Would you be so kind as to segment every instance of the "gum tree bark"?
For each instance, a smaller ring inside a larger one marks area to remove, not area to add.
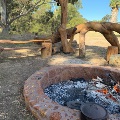
[[[2,34],[4,35],[8,33],[9,29],[9,25],[7,23],[7,13],[6,0],[2,0],[0,1],[1,9],[1,18],[0,25],[2,29]]]
[[[80,33],[79,36],[79,56],[80,58],[84,58],[85,56],[85,35],[87,32],[88,31],[84,31]]]
[[[115,23],[117,22],[118,12],[119,12],[119,8],[117,6],[112,8],[112,13],[110,22]]]
[[[61,25],[58,31],[59,31],[61,39],[62,46],[63,48],[63,52],[66,53],[74,52],[73,48],[71,46],[67,40],[66,23],[67,25],[67,6],[68,0],[59,0],[59,1],[61,8]]]
[[[0,1],[1,9],[1,21],[5,26],[6,24],[7,20],[6,16],[7,18],[6,13],[7,15],[6,6],[6,0],[2,0]]]
[[[117,23],[117,19],[120,5],[120,0],[110,0],[110,4],[108,5],[112,8],[111,13],[112,11],[111,15],[111,19],[110,22],[115,23]]]

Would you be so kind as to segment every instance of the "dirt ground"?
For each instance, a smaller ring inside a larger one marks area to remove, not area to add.
[[[0,60],[0,120],[35,120],[35,119],[27,109],[26,109],[24,101],[23,92],[23,88],[25,80],[36,71],[40,69],[45,66],[51,65],[64,64],[92,64],[96,65],[109,66],[104,58],[105,58],[107,47],[110,45],[104,38],[101,34],[93,32],[89,32],[86,36],[86,57],[83,59],[78,59],[77,57],[78,53],[76,51],[76,54],[72,55],[66,55],[62,53],[60,53],[51,57],[47,59],[41,59],[40,56],[40,52],[39,48],[33,49],[24,49],[8,51],[4,51],[1,53]],[[14,45],[7,45],[9,44],[3,45],[1,44],[0,46],[7,47],[17,47]],[[34,46],[34,47],[37,45],[31,44],[30,43],[29,47]],[[78,39],[78,36],[76,36],[75,39]],[[118,69],[120,69],[120,68],[116,67]],[[120,36],[119,39],[120,41]]]

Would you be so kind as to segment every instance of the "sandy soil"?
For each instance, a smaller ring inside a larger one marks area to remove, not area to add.
[[[40,57],[40,53],[39,48],[35,49],[25,49],[9,51],[3,51],[0,58],[0,107],[0,120],[35,120],[35,119],[27,109],[26,111],[23,94],[23,86],[26,79],[36,71],[45,66],[51,65],[64,64],[85,64],[83,63],[90,64],[106,66],[108,65],[105,59],[104,59],[106,52],[108,46],[110,45],[104,38],[101,34],[93,32],[89,32],[86,36],[86,58],[82,59],[78,59],[77,57],[78,53],[76,51],[76,54],[72,55],[65,55],[61,53],[54,55],[51,57],[47,59],[41,59]],[[78,35],[74,38],[78,40]],[[10,45],[3,45],[7,47]],[[37,46],[35,45],[28,45],[31,46]],[[15,45],[11,45],[12,48]],[[0,46],[4,46],[2,45],[0,45]]]
[[[38,70],[42,67],[46,65],[47,61],[48,60],[41,60],[40,57],[35,57],[31,58],[25,58],[14,60],[7,60],[2,63],[0,63],[0,120],[34,120],[34,117],[26,110],[24,102],[23,93],[23,86],[26,79],[37,70]]]

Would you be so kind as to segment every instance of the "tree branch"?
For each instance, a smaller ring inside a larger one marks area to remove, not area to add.
[[[38,4],[42,1],[40,0],[37,2],[36,2],[34,6],[29,9],[29,10],[24,13],[22,13],[14,18],[10,20],[8,24],[10,24],[17,19],[28,14],[29,13],[37,7],[42,5],[45,4],[45,0],[39,5]]]

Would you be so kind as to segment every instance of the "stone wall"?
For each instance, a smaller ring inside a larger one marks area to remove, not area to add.
[[[68,80],[72,78],[84,78],[87,80],[92,80],[90,79],[95,78],[98,76],[105,79],[106,81],[108,78],[108,74],[112,74],[113,78],[118,81],[120,82],[120,71],[119,71],[116,69],[109,67],[105,67],[86,65],[66,65],[62,66],[56,66],[46,67],[38,71],[28,78],[25,83],[24,88],[24,93],[25,101],[26,105],[37,119],[42,120],[80,120],[80,111],[59,105],[59,104],[53,101],[48,97],[44,94],[44,90],[47,86],[63,81]]]

